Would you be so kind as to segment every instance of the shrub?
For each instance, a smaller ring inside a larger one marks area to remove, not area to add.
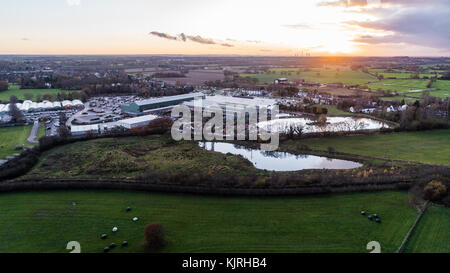
[[[165,246],[166,242],[165,233],[164,229],[161,223],[149,223],[145,228],[145,239],[147,243],[148,247],[152,248],[153,249],[159,249]]]
[[[171,118],[165,117],[161,117],[163,118],[158,118],[153,120],[149,123],[147,127],[150,129],[160,130],[164,132],[165,131],[169,130],[171,128],[173,124],[173,120]]]
[[[330,146],[327,148],[327,150],[329,154],[334,154],[335,152],[334,148]]]
[[[425,186],[424,191],[424,198],[428,200],[435,201],[439,201],[447,195],[447,189],[445,185],[438,181],[431,181]]]

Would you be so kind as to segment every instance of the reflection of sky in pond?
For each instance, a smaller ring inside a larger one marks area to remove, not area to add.
[[[308,123],[313,123],[315,120],[304,118],[294,118],[278,119],[270,121],[265,122],[261,122],[257,125],[261,128],[267,129],[268,126],[275,126],[272,128],[278,131],[285,131],[290,125],[303,127],[303,133],[326,132],[350,131],[361,130],[371,130],[383,128],[388,128],[389,126],[385,123],[375,120],[367,118],[343,117],[327,117],[327,124],[322,126],[312,125],[308,125]]]
[[[252,162],[256,168],[271,171],[294,171],[308,169],[350,169],[362,167],[362,164],[355,162],[311,155],[298,155],[282,152],[267,152],[257,149],[252,149],[228,143],[216,142],[200,142],[199,146],[206,149],[206,150],[220,152],[224,154],[230,153],[234,155],[240,155]]]

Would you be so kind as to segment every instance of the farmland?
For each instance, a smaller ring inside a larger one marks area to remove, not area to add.
[[[290,79],[303,79],[308,82],[319,82],[324,84],[329,83],[334,83],[339,82],[348,85],[364,84],[369,82],[375,80],[375,78],[367,74],[360,71],[355,71],[347,69],[342,69],[338,70],[329,68],[330,69],[322,68],[316,68],[314,69],[310,69],[306,71],[301,69],[270,69],[267,73],[261,74],[240,74],[241,77],[250,77],[258,79],[258,83],[273,83],[275,79],[284,77]]]
[[[382,97],[381,99],[384,101],[400,101],[404,100],[407,103],[411,103],[415,102],[418,98],[413,97],[399,96],[395,96],[391,97]]]
[[[434,91],[430,93],[432,94],[439,94],[436,96],[443,98],[450,97],[450,81],[446,80],[437,80],[437,81],[433,83],[432,88],[438,89],[440,91]]]
[[[403,160],[408,161],[416,161],[428,163],[443,164],[450,165],[450,157],[448,156],[450,151],[450,130],[435,130],[434,131],[408,132],[363,136],[340,137],[321,139],[309,139],[301,140],[302,144],[308,145],[311,149],[326,150],[330,147],[334,147],[335,151],[369,156]],[[296,145],[295,141],[289,141],[281,145]]]
[[[390,78],[403,79],[410,79],[414,76],[417,75],[420,79],[427,78],[436,77],[440,77],[442,72],[440,71],[436,71],[430,70],[424,73],[415,73],[410,71],[406,71],[404,70],[398,71],[386,72],[386,71],[382,69],[380,70],[370,70],[370,72],[378,76],[382,76],[386,79]]]
[[[431,206],[426,211],[422,218],[416,227],[403,252],[438,253],[450,253],[450,247],[450,208]]]
[[[63,192],[33,192],[1,194],[0,205],[9,209],[0,211],[0,253],[23,252],[45,253],[54,252],[67,253],[66,246],[69,241],[80,241],[82,253],[102,252],[104,247],[113,242],[119,244],[126,239],[129,243],[129,247],[117,247],[111,252],[148,252],[144,245],[143,227],[150,222],[161,222],[166,230],[168,245],[161,251],[190,253],[219,252],[366,252],[366,244],[374,240],[380,242],[382,252],[395,252],[417,215],[417,211],[408,204],[407,192],[388,192],[329,195],[310,197],[283,197],[264,198],[224,197],[109,191],[68,191]],[[359,214],[362,209],[370,213],[378,213],[384,221],[380,225]],[[117,226],[120,230],[116,233],[110,232],[113,226]],[[99,239],[102,233],[108,234],[108,238],[104,240]],[[124,208],[132,206],[132,211],[127,213]],[[130,220],[135,216],[139,218],[138,223]]]
[[[168,84],[176,85],[177,83],[184,84],[197,85],[201,85],[205,83],[203,82],[210,81],[223,80],[224,78],[224,72],[221,70],[193,70],[186,74],[186,76],[181,78],[157,78],[164,81]]]
[[[372,81],[368,86],[371,90],[376,91],[380,89],[383,90],[388,90],[403,93],[414,90],[427,90],[427,85],[429,82],[429,80],[411,79],[385,79],[387,80],[376,81]]]
[[[0,160],[15,153],[21,153],[15,150],[15,145],[26,144],[24,145],[28,146],[27,139],[29,137],[32,126],[18,126],[14,127],[8,127],[0,128]]]
[[[25,94],[29,94],[33,95],[32,100],[35,101],[38,95],[42,96],[45,94],[57,95],[58,93],[65,92],[66,94],[74,92],[78,92],[76,91],[63,91],[60,89],[20,89],[20,85],[10,85],[10,86],[9,90],[0,92],[0,101],[7,102],[9,101],[12,95],[16,96],[19,100],[25,100]]]

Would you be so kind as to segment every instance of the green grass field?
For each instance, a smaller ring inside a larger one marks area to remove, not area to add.
[[[119,244],[126,239],[129,243],[128,247],[117,247],[111,252],[145,252],[143,230],[146,224],[159,221],[164,225],[168,243],[162,252],[345,252],[356,252],[367,253],[366,246],[369,241],[380,241],[382,252],[395,252],[417,215],[417,211],[409,205],[406,192],[387,192],[346,194],[309,197],[267,197],[261,198],[221,197],[112,191],[71,191],[69,192],[43,192],[9,193],[0,195],[0,206],[7,209],[0,210],[0,253],[35,252],[43,253],[54,252],[67,253],[66,246],[69,241],[78,241],[81,245],[81,252],[103,252],[103,248],[113,242]],[[380,225],[359,214],[362,209],[370,213],[378,213],[383,221]],[[104,233],[109,234],[108,240],[101,240],[99,236]],[[110,230],[116,225],[120,230],[114,234]],[[127,213],[124,208],[131,205],[132,211]],[[131,220],[135,216],[139,218],[138,223]]]
[[[312,105],[317,107],[326,108],[328,111],[328,115],[332,115],[347,116],[352,116],[357,115],[354,113],[343,111],[339,109],[334,105],[323,105],[315,104],[317,105]]]
[[[450,96],[450,91],[445,90],[442,90],[438,91],[431,91],[415,93],[408,93],[407,96],[411,97],[420,98],[426,93],[431,96],[441,98],[445,98]]]
[[[40,138],[45,136],[46,134],[46,128],[45,124],[41,123],[43,124],[40,124],[38,131],[37,137],[36,140],[39,140]]]
[[[443,98],[450,97],[450,81],[446,80],[437,80],[437,81],[433,83],[432,88],[435,88],[440,90],[438,91],[430,92],[433,93],[439,93],[439,97]]]
[[[429,82],[429,80],[413,79],[387,79],[380,81],[374,81],[367,86],[372,90],[376,91],[380,89],[383,90],[389,90],[394,91],[400,93],[406,93],[413,90],[427,90],[427,85]]]
[[[257,78],[259,83],[273,83],[275,79],[283,77],[290,79],[303,79],[309,82],[319,82],[324,84],[329,83],[333,83],[340,82],[344,84],[349,85],[364,84],[375,80],[375,78],[367,74],[360,71],[346,70],[341,69],[338,73],[335,69],[312,69],[309,71],[301,71],[299,75],[297,75],[298,69],[291,69],[293,68],[285,69],[273,69],[269,71],[275,71],[275,74],[271,73],[259,74],[240,74],[241,77],[248,77]],[[291,75],[281,75],[281,70],[287,73],[291,71]]]
[[[393,77],[399,79],[411,79],[411,77],[415,75],[415,73],[407,72],[381,72],[375,71],[372,73],[378,73],[376,74],[380,76],[382,75],[385,79]],[[418,76],[422,79],[425,77],[432,78],[430,77],[435,77],[436,75],[435,73],[419,73]],[[437,77],[440,77],[440,73],[438,73],[437,72]]]
[[[339,109],[334,105],[323,105],[315,104],[317,105],[313,105],[313,106],[325,108],[328,110],[328,115],[335,116],[366,116],[370,118],[370,115],[368,115],[360,113],[354,113],[343,111]]]
[[[31,130],[32,126],[17,126],[15,127],[10,127],[0,128],[0,159],[4,159],[5,157],[13,155],[15,153],[19,153],[22,151],[15,151],[15,145],[26,144],[24,145],[29,146],[27,139],[30,135]]]
[[[333,147],[335,151],[369,156],[380,157],[410,161],[416,161],[430,163],[450,165],[450,130],[433,130],[435,131],[408,132],[363,136],[342,137],[315,139],[309,139],[301,140],[301,142],[314,149],[325,150],[329,147]],[[281,145],[296,145],[297,141],[287,141]]]
[[[429,253],[450,253],[450,208],[431,206],[427,210],[420,221],[417,226],[405,247],[404,252]]]
[[[20,89],[20,85],[10,85],[10,89],[9,90],[0,92],[0,101],[6,102],[9,101],[11,96],[14,95],[20,100],[25,100],[25,96],[24,95],[28,93],[33,95],[33,96],[32,100],[35,101],[38,94],[42,96],[45,94],[48,94],[55,95],[62,92],[61,89]],[[76,91],[63,91],[67,94],[74,92],[78,92]]]
[[[381,99],[385,101],[400,101],[405,100],[406,104],[407,103],[413,102],[412,103],[421,98],[416,98],[401,96],[395,96],[393,97],[382,97]]]

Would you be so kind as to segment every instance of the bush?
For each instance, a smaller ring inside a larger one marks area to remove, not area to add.
[[[424,198],[427,200],[435,201],[439,201],[447,195],[447,189],[445,185],[438,181],[431,181],[425,186],[424,191]]]
[[[152,248],[153,249],[159,249],[165,246],[166,242],[165,233],[164,229],[161,223],[150,223],[152,224],[148,224],[145,228],[145,239],[147,243],[148,247]]]
[[[153,120],[149,123],[147,127],[150,129],[157,130],[164,132],[171,129],[171,128],[173,124],[173,120],[171,118],[165,117],[161,117],[163,118],[158,118]]]

